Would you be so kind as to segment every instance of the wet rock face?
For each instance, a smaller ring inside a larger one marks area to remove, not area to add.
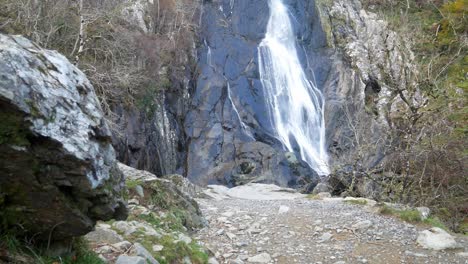
[[[187,152],[186,173],[190,180],[201,185],[217,183],[231,186],[252,182],[274,183],[284,186],[301,186],[315,179],[318,175],[299,159],[291,160],[281,144],[273,135],[268,116],[263,88],[259,79],[258,56],[257,51],[258,45],[264,37],[269,16],[268,1],[263,0],[247,1],[224,1],[205,1],[201,25],[201,39],[202,45],[199,51],[199,71],[197,86],[192,96],[191,109],[185,118],[185,130],[189,143]],[[316,21],[314,3],[309,1],[290,1],[291,10],[297,19],[297,35],[302,45],[300,57],[307,69],[307,54],[318,51],[326,42]],[[322,72],[326,72],[326,63],[320,63],[309,66],[308,74],[317,73],[317,82],[323,82]],[[316,55],[316,61],[324,58]]]
[[[153,172],[157,175],[163,175],[177,172],[183,163],[185,157],[184,153],[185,137],[181,128],[183,113],[176,111],[178,104],[186,104],[181,102],[173,103],[162,99],[158,99],[158,108],[149,114],[136,107],[127,108],[120,105],[116,105],[113,111],[119,117],[115,120],[118,127],[113,134],[113,146],[115,147],[118,160],[133,167]],[[179,94],[180,101],[182,101],[182,94]],[[178,97],[175,93],[173,96]]]
[[[326,34],[332,62],[332,66],[323,88],[326,101],[325,116],[327,127],[327,139],[333,165],[339,167],[356,162],[356,157],[361,156],[359,162],[362,169],[373,168],[384,160],[388,144],[385,131],[389,129],[391,112],[398,112],[397,107],[401,102],[393,91],[396,87],[401,89],[411,82],[404,73],[412,71],[412,61],[414,57],[406,43],[394,32],[389,28],[388,23],[377,15],[363,10],[359,0],[339,0],[335,1],[317,0],[317,7],[319,11],[319,16]]]
[[[60,240],[85,234],[93,228],[96,220],[122,219],[126,218],[126,206],[121,196],[124,186],[123,177],[116,164],[114,150],[111,145],[111,135],[93,88],[82,72],[68,62],[66,58],[54,51],[44,50],[22,37],[0,35],[0,113],[1,117],[0,132],[0,222],[3,227],[21,227],[21,231],[31,234],[40,239]]]

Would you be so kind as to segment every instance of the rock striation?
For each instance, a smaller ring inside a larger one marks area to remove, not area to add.
[[[125,219],[127,214],[126,206],[122,196],[124,189],[124,181],[122,173],[118,169],[113,148],[111,144],[111,134],[92,86],[83,73],[70,63],[65,57],[54,51],[42,49],[23,37],[0,35],[0,222],[3,227],[16,228],[39,239],[50,240],[62,240],[85,234],[92,230],[96,220]]]

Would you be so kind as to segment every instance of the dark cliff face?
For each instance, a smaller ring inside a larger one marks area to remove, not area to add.
[[[175,173],[183,173],[182,169],[185,162],[185,138],[183,126],[188,104],[188,92],[192,86],[189,80],[190,74],[187,74],[187,79],[184,81],[173,80],[173,84],[177,89],[161,92],[154,96],[153,100],[156,107],[150,111],[145,111],[137,107],[128,108],[121,105],[116,105],[113,111],[117,114],[116,125],[113,140],[113,144],[117,151],[117,156],[118,160],[132,167],[153,172],[158,176]]]
[[[265,35],[270,12],[267,0],[238,1],[234,0],[203,1],[201,11],[196,68],[188,68],[185,80],[171,79],[173,89],[160,94],[159,106],[150,117],[140,111],[120,108],[116,111],[121,117],[119,121],[124,137],[115,140],[119,159],[125,163],[141,169],[146,169],[160,175],[177,172],[185,175],[192,181],[200,185],[212,184],[237,185],[253,181],[296,187],[312,188],[318,180],[317,174],[301,159],[299,153],[290,153],[274,135],[268,115],[263,87],[259,78],[258,47]],[[299,58],[309,80],[313,81],[322,92],[325,98],[326,145],[330,158],[330,169],[334,171],[343,165],[355,162],[354,157],[360,157],[360,166],[368,168],[378,163],[383,157],[385,139],[380,139],[381,131],[386,125],[382,111],[392,107],[384,97],[389,95],[383,82],[382,91],[369,97],[365,92],[365,83],[369,75],[381,79],[384,71],[398,71],[398,67],[403,64],[399,50],[392,48],[399,44],[393,33],[387,38],[389,32],[377,17],[362,10],[359,1],[329,1],[283,0],[292,14]],[[370,98],[375,105],[369,107],[365,101]],[[360,144],[367,143],[365,154]]]
[[[199,72],[197,86],[192,98],[191,109],[186,118],[185,127],[189,142],[186,172],[189,179],[200,184],[216,183],[235,185],[250,181],[274,183],[281,185],[300,186],[317,179],[316,174],[293,153],[286,152],[280,142],[274,138],[268,119],[265,98],[259,77],[258,56],[258,45],[264,37],[269,17],[268,0],[250,1],[226,1],[206,2],[203,7],[201,38],[203,44],[199,51]],[[313,1],[288,1],[289,7],[295,18],[294,23],[298,42],[301,61],[312,79],[313,75],[319,87],[326,81],[329,68],[325,49],[326,41],[320,25]]]

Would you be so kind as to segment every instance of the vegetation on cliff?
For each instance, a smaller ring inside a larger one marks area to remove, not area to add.
[[[185,71],[193,67],[192,46],[195,40],[196,25],[194,23],[198,13],[198,0],[188,0],[133,1],[121,0],[116,1],[68,0],[36,1],[22,0],[0,0],[0,32],[7,34],[17,34],[25,36],[44,48],[57,50],[78,66],[87,76],[94,86],[109,120],[113,119],[113,105],[137,106],[150,115],[157,106],[158,91],[178,88],[170,84],[184,79]]]
[[[419,92],[413,96],[424,96],[424,103],[414,108],[412,102],[418,98],[408,97],[408,107],[392,114],[393,125],[391,133],[396,147],[391,159],[387,164],[385,170],[396,174],[387,183],[387,192],[394,194],[394,200],[430,206],[452,229],[462,232],[468,232],[467,206],[468,178],[466,172],[467,159],[468,113],[467,99],[468,87],[468,37],[468,0],[444,1],[423,1],[411,0],[405,1],[365,0],[362,5],[369,10],[378,13],[388,21],[390,28],[398,33],[404,40],[409,42],[415,55],[416,71],[409,73],[411,82],[409,85]]]

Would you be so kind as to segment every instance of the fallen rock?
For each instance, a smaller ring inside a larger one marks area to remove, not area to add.
[[[159,264],[159,262],[154,258],[150,252],[139,243],[135,243],[133,249],[132,248],[132,253],[145,259],[147,261],[144,263],[153,264]]]
[[[289,207],[285,206],[280,206],[279,211],[278,209],[278,214],[282,214],[287,213],[290,209]]]
[[[178,237],[177,241],[181,241],[185,243],[186,244],[190,244],[192,241],[192,239],[188,236],[184,234],[180,233],[178,236]]]
[[[323,234],[318,238],[319,242],[326,242],[330,240],[333,236],[331,233],[327,232]]]
[[[176,174],[170,174],[168,175],[164,175],[163,178],[166,179],[170,180],[172,183],[176,185],[179,190],[183,192],[187,196],[195,198],[200,196],[203,192],[203,189],[196,185],[192,183],[186,178],[180,175]]]
[[[270,255],[267,253],[262,253],[248,258],[248,262],[259,263],[268,263],[272,260]]]
[[[427,207],[417,207],[416,209],[420,214],[421,220],[425,220],[430,216],[431,212],[431,210]]]
[[[113,251],[112,247],[108,246],[109,245],[105,245],[95,249],[94,251],[99,254],[105,254],[112,253]]]
[[[329,193],[333,190],[331,186],[327,183],[318,183],[313,190],[312,194],[317,194],[327,192]]]
[[[219,263],[214,257],[210,257],[212,258],[209,258],[208,263],[209,264],[219,264]]]
[[[458,247],[458,245],[453,236],[452,236],[442,229],[437,227],[434,227],[430,229],[420,232],[417,241],[418,244],[427,249],[438,250],[453,249]]]
[[[144,198],[144,191],[142,186],[138,185],[136,186],[135,187],[135,191],[138,195],[139,197]]]
[[[152,249],[154,252],[158,252],[163,250],[164,248],[164,246],[160,245],[153,245]]]
[[[146,260],[143,258],[138,256],[134,256],[120,255],[117,259],[115,263],[116,264],[147,264]]]
[[[364,221],[360,221],[354,224],[352,227],[354,230],[364,230],[369,228],[373,225],[372,221],[368,220],[362,220]]]
[[[9,36],[0,34],[0,118],[1,122],[0,135],[0,212],[0,222],[10,226],[21,223],[21,230],[40,240],[68,240],[72,237],[80,236],[92,231],[97,220],[124,219],[128,216],[123,196],[124,191],[124,183],[122,175],[117,166],[110,131],[93,88],[83,73],[58,52],[43,49],[21,36]]]
[[[184,226],[191,230],[196,230],[206,225],[206,221],[203,217],[197,203],[194,198],[187,195],[178,188],[177,185],[170,181],[170,180],[158,178],[154,175],[148,172],[132,168],[123,164],[119,163],[119,167],[122,171],[126,179],[144,182],[140,185],[144,188],[145,199],[140,200],[140,204],[143,206],[147,206],[151,205],[163,210],[176,210],[182,214],[177,217],[180,217]],[[153,202],[157,200],[157,204]]]
[[[128,241],[124,241],[120,242],[112,244],[112,248],[113,247],[121,251],[127,251],[132,245],[133,244]]]
[[[93,243],[99,244],[103,243],[110,244],[114,244],[120,242],[124,240],[122,236],[121,236],[115,231],[111,229],[97,227],[96,230],[89,233],[85,236],[85,239],[90,242]]]

